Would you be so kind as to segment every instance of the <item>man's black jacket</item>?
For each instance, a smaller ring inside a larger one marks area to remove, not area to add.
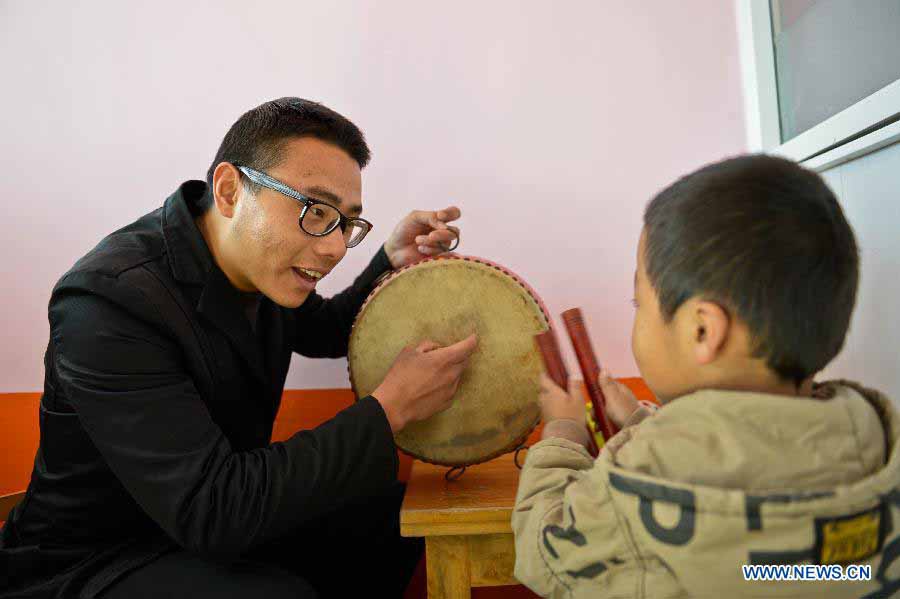
[[[188,181],[158,209],[103,240],[56,284],[48,307],[51,333],[45,360],[45,385],[40,407],[41,442],[25,499],[15,508],[0,537],[0,590],[19,596],[91,596],[128,571],[178,546],[219,559],[233,558],[320,515],[388,487],[396,479],[397,459],[390,428],[380,404],[371,397],[360,400],[317,429],[298,433],[287,441],[269,444],[292,352],[312,357],[345,357],[352,322],[377,277],[391,267],[382,248],[350,288],[328,300],[313,293],[298,310],[284,309],[263,297],[255,335],[236,291],[215,263],[194,221],[206,184]]]

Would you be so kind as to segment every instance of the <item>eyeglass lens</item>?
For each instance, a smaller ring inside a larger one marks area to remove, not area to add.
[[[329,205],[320,203],[315,203],[308,206],[300,223],[301,227],[308,233],[315,235],[321,235],[335,227],[340,220],[341,216],[337,209]],[[346,247],[352,247],[358,244],[369,230],[364,223],[350,220],[342,231]]]

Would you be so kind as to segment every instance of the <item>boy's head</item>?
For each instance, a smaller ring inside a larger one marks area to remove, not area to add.
[[[853,309],[858,281],[858,252],[854,235],[833,193],[818,175],[788,160],[762,155],[748,155],[712,164],[682,178],[659,193],[647,206],[638,253],[635,280],[635,318],[632,339],[634,356],[646,382],[663,402],[704,387],[795,393],[807,387],[811,377],[835,357],[843,345]]]

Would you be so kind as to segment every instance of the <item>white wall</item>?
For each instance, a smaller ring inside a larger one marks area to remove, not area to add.
[[[600,359],[621,375],[637,374],[629,349],[634,252],[644,204],[654,192],[682,173],[745,148],[733,3],[716,0],[620,2],[466,1],[450,3],[382,1],[336,2],[53,2],[10,0],[0,3],[0,195],[3,199],[2,305],[4,342],[0,348],[0,392],[41,389],[47,333],[46,306],[54,280],[105,234],[156,207],[184,179],[202,177],[225,131],[244,110],[276,96],[296,95],[317,99],[346,114],[364,129],[376,156],[364,175],[365,215],[377,225],[372,238],[349,254],[324,291],[333,291],[348,284],[405,211],[456,202],[464,208],[462,251],[506,264],[539,291],[554,315],[571,306],[583,306]],[[347,387],[345,362],[295,360],[287,385],[291,388]]]
[[[843,351],[819,378],[848,378],[879,389],[900,403],[900,321],[897,317],[897,308],[900,303],[900,204],[897,197],[900,180],[900,142],[827,171],[822,174],[838,196],[850,224],[854,228],[861,254],[860,288],[850,330]]]

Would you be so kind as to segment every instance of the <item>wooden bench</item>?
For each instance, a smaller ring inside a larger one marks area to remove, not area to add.
[[[427,583],[427,599],[466,599],[497,586],[518,584],[513,575],[515,555],[511,521],[520,473],[511,453],[482,464],[471,466],[457,480],[447,481],[444,476],[446,468],[418,462],[413,465],[400,515],[402,536],[424,537],[426,543]],[[653,400],[652,395],[640,379],[624,379],[639,399]],[[507,591],[521,597],[536,597],[521,587]],[[539,439],[539,430],[530,436],[527,444],[531,445]]]

